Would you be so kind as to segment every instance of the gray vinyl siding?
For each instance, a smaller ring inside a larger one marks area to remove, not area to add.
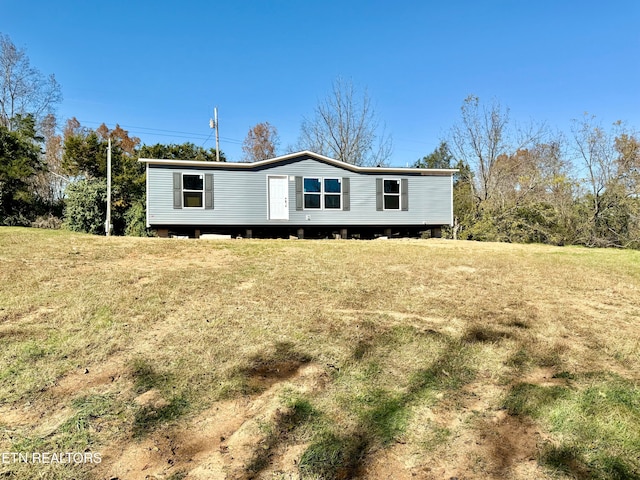
[[[452,217],[451,192],[451,175],[438,175],[424,176],[393,174],[376,175],[359,173],[337,167],[311,158],[258,170],[246,170],[215,168],[168,167],[151,164],[147,170],[148,193],[147,204],[149,225],[247,225],[287,224],[303,226],[332,225],[449,225]],[[297,210],[296,177],[316,177],[349,178],[349,210]],[[214,209],[174,209],[174,172],[186,172],[196,174],[213,174]],[[376,179],[406,179],[408,210],[376,211],[376,183]],[[289,175],[289,220],[268,220],[267,179],[269,175]]]

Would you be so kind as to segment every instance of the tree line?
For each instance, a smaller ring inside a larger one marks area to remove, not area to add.
[[[544,125],[531,124],[519,127],[511,124],[508,110],[495,101],[485,106],[476,96],[468,96],[461,108],[461,119],[438,149],[421,161],[419,165],[437,163],[441,166],[453,166],[461,169],[456,179],[454,198],[454,225],[450,233],[453,237],[487,241],[534,242],[560,245],[575,244],[590,246],[640,248],[640,135],[620,121],[606,128],[593,116],[587,115],[572,121],[569,135],[553,131]]]
[[[445,232],[451,238],[487,241],[534,242],[560,245],[577,244],[591,246],[640,248],[640,135],[620,121],[606,128],[589,114],[573,121],[569,134],[558,133],[543,124],[514,125],[507,110],[496,99],[486,104],[473,94],[463,101],[459,120],[433,151],[413,163],[413,168],[458,168],[454,181],[454,225]],[[189,143],[147,146],[118,125],[111,130],[104,124],[94,130],[81,125],[75,118],[66,121],[60,134],[54,112],[63,95],[54,75],[45,76],[31,65],[25,51],[16,47],[6,35],[0,35],[0,225],[28,225],[75,230],[97,234],[104,233],[106,202],[106,149],[110,138],[112,146],[112,217],[114,234],[150,235],[145,222],[145,171],[138,157],[216,161],[216,151]],[[392,140],[379,120],[367,91],[359,91],[350,80],[336,79],[327,98],[319,102],[312,115],[303,119],[297,144],[284,149],[289,152],[306,149],[356,165],[368,166],[387,165],[392,154]],[[250,129],[242,146],[244,162],[260,161],[278,155],[279,140],[276,127],[263,121]]]

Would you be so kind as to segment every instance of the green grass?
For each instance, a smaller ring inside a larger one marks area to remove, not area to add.
[[[537,420],[557,436],[558,440],[552,444],[547,445],[541,455],[541,462],[564,474],[580,476],[588,474],[589,478],[635,479],[640,478],[640,389],[637,384],[610,374],[571,375],[572,387],[551,386],[543,387],[527,384],[518,384],[511,389],[503,405],[511,415],[527,415]]]
[[[488,478],[496,472],[490,455],[480,447],[487,428],[499,429],[498,412],[533,422],[546,440],[529,454],[537,460],[535,478],[638,478],[640,344],[640,252],[445,241],[289,241],[285,240],[187,241],[87,236],[60,231],[0,228],[0,437],[0,450],[80,448],[117,451],[176,436],[225,400],[251,406],[278,400],[278,415],[247,407],[237,410],[263,424],[260,444],[243,460],[244,475],[266,478],[289,474],[312,478],[344,478],[367,473],[375,458],[399,458],[419,476],[435,461],[458,469],[465,478]],[[98,470],[55,467],[35,472],[46,478],[108,478],[110,459]],[[299,448],[292,471],[280,472],[277,457],[289,448]],[[167,475],[183,476],[196,467],[186,454]],[[504,476],[522,478],[514,466],[499,465]],[[24,466],[0,466],[1,475]],[[14,474],[26,479],[34,471],[21,470]],[[308,366],[316,370],[307,380],[302,374]]]

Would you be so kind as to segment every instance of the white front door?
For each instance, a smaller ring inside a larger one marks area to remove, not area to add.
[[[288,176],[268,176],[269,218],[271,220],[289,220],[288,194]]]

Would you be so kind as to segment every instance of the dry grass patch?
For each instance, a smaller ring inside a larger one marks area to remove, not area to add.
[[[0,452],[76,449],[104,452],[100,466],[0,464],[0,473],[25,478],[175,478],[411,478],[638,478],[637,397],[640,380],[640,252],[428,240],[395,242],[246,240],[210,242],[98,237],[51,231],[1,228],[0,241]]]

